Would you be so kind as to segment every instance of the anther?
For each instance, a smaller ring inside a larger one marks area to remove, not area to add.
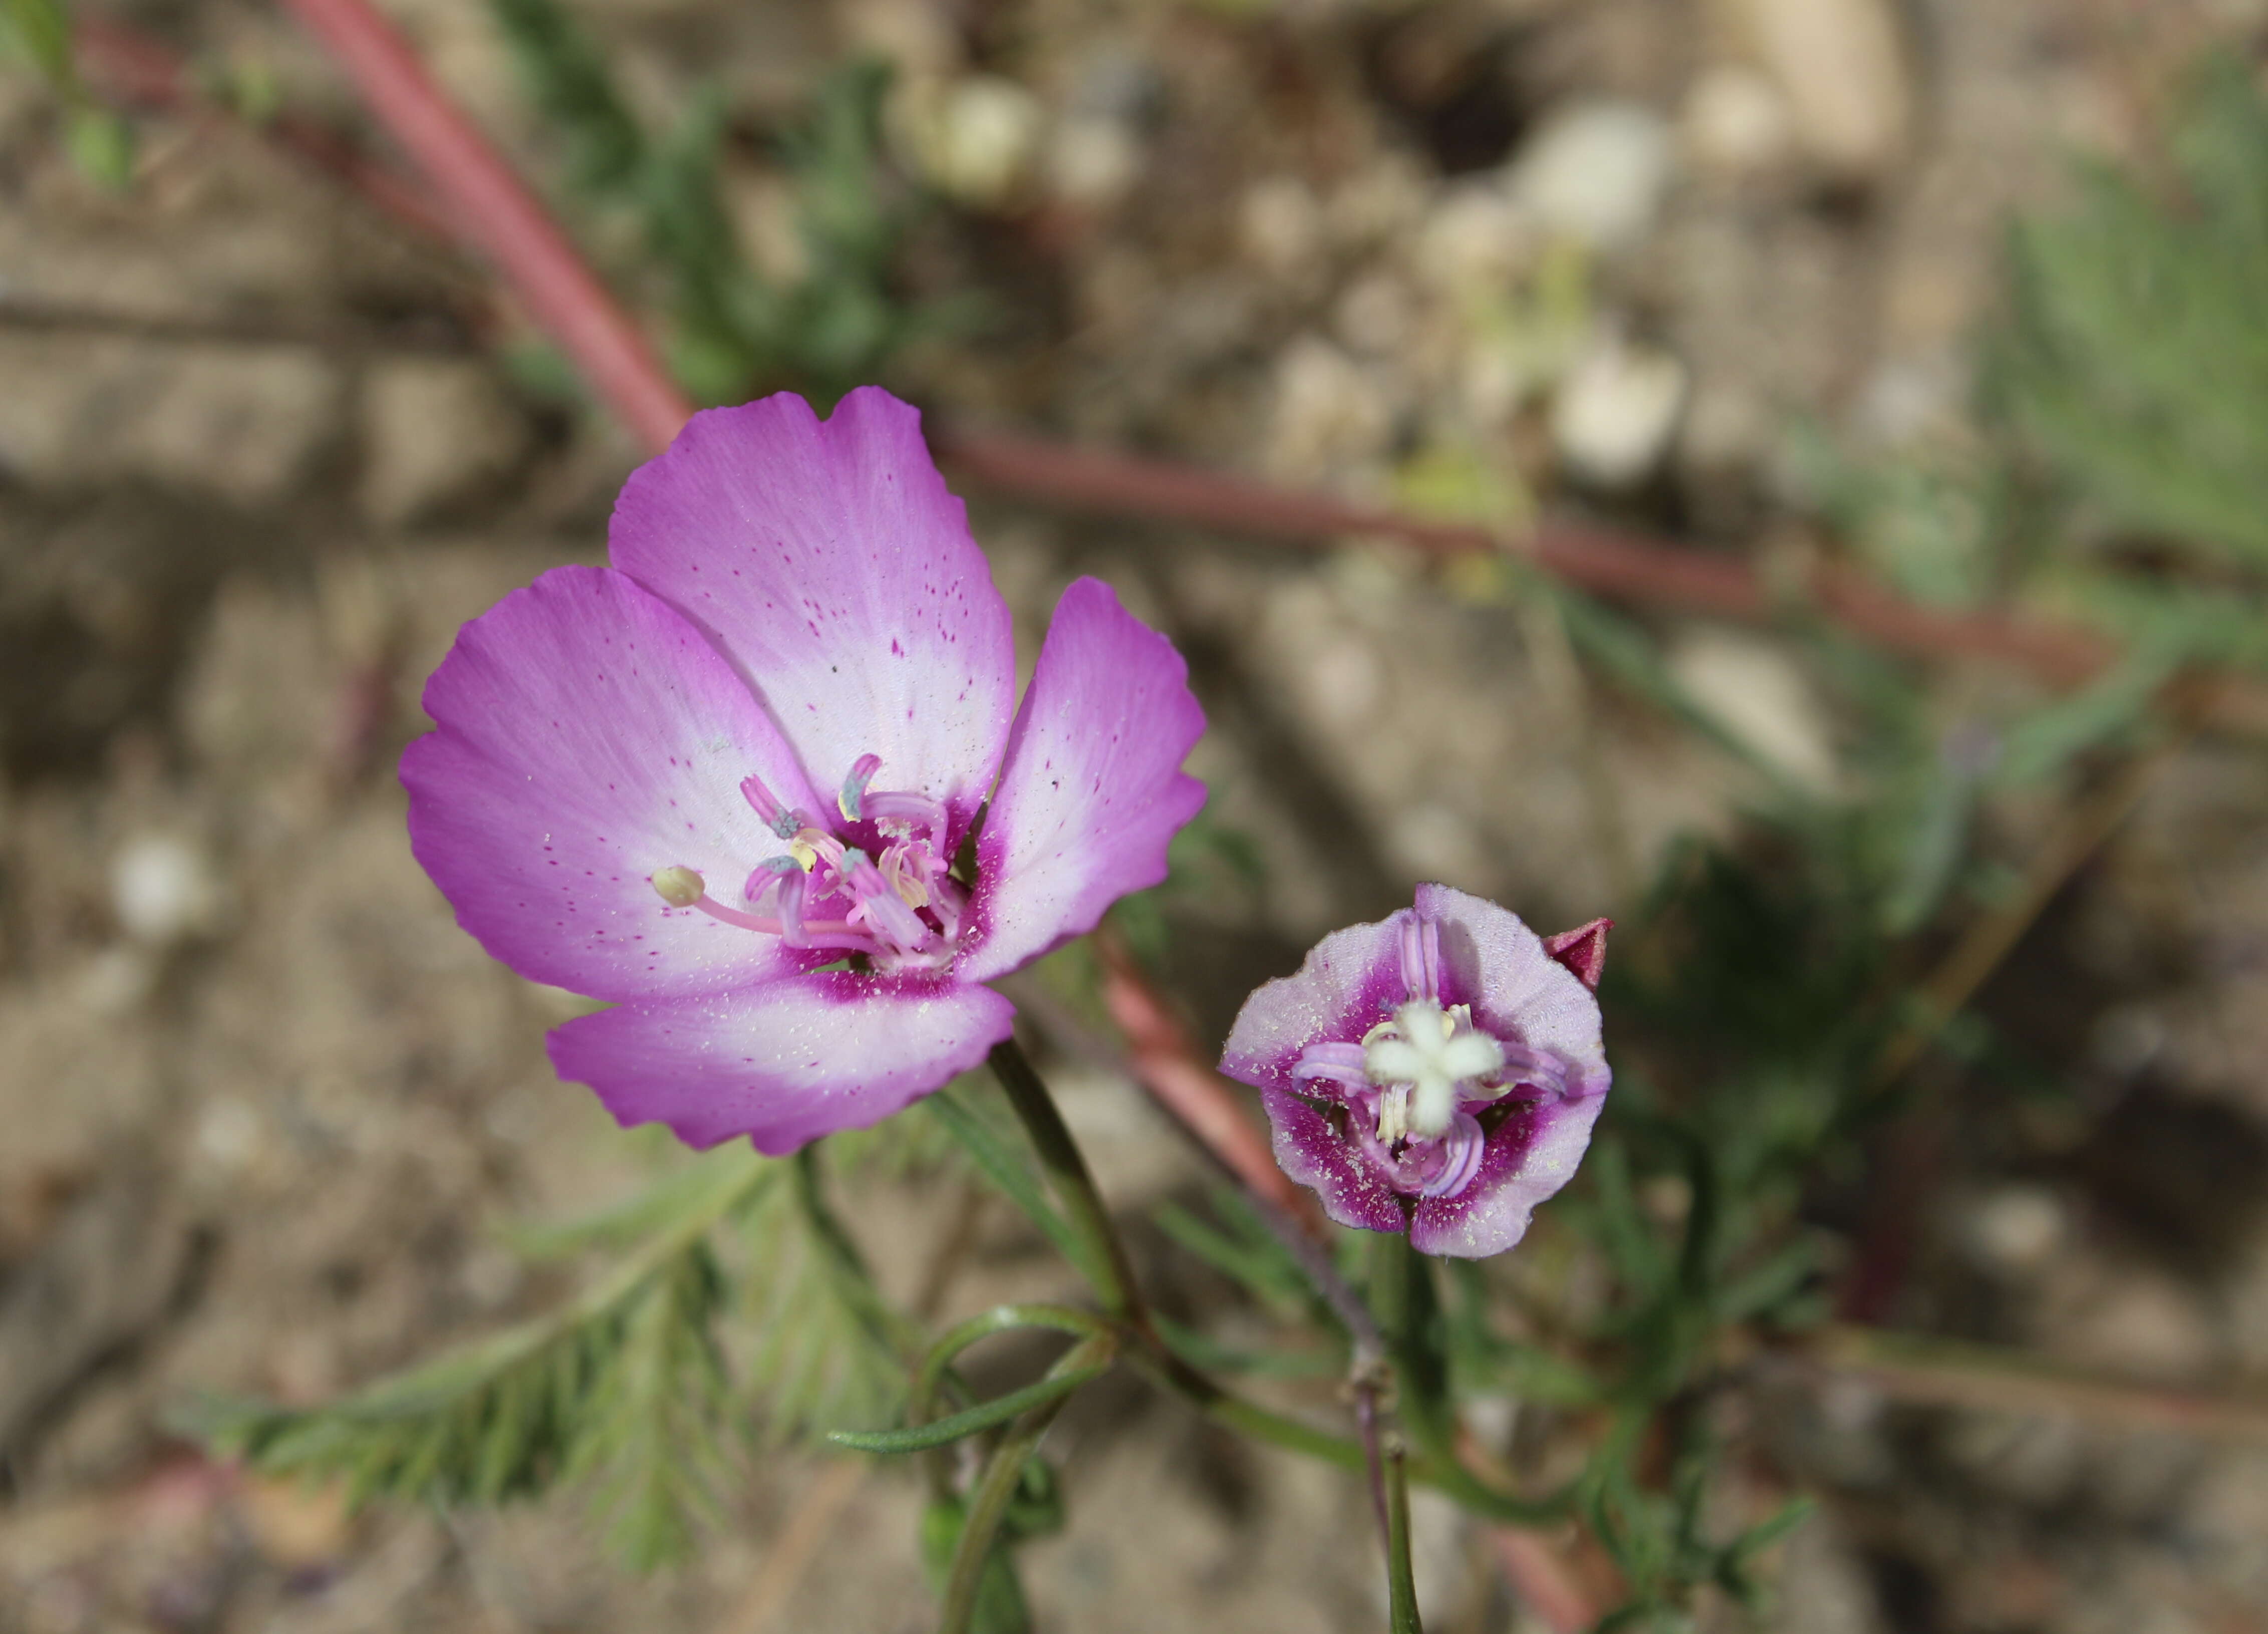
[[[805,826],[806,819],[801,811],[784,807],[756,776],[753,774],[741,780],[740,790],[751,806],[776,835],[784,839],[791,837]]]
[[[882,762],[879,755],[869,753],[859,757],[846,776],[838,794],[838,807],[846,821],[860,821],[866,786]]]
[[[669,866],[658,871],[652,876],[652,882],[657,892],[669,906],[681,909],[694,907],[701,901],[705,892],[705,883],[700,872],[683,866]]]

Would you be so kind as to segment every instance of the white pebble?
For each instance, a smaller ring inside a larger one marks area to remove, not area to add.
[[[1646,478],[1656,467],[1671,442],[1688,391],[1688,371],[1675,357],[1652,348],[1610,338],[1578,362],[1560,386],[1554,402],[1551,428],[1561,461],[1579,478],[1609,489],[1629,487]]]
[[[1513,195],[1548,230],[1576,239],[1602,250],[1626,249],[1644,239],[1654,223],[1669,179],[1671,151],[1667,125],[1659,114],[1641,106],[1611,99],[1581,103],[1551,120],[1514,160],[1510,180]]]
[[[114,857],[111,872],[112,906],[121,925],[133,938],[155,946],[166,946],[217,930],[223,908],[223,887],[211,861],[201,849],[176,835],[144,835],[129,841]]]

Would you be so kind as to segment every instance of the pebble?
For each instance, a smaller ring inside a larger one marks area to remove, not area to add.
[[[1688,372],[1680,359],[1656,349],[1609,337],[1577,362],[1557,390],[1551,419],[1553,439],[1562,462],[1578,479],[1608,489],[1628,488],[1653,473],[1671,443],[1688,391]]]
[[[1141,176],[1145,148],[1135,133],[1123,120],[1101,114],[1083,114],[1066,119],[1057,129],[1049,152],[1049,179],[1055,194],[1067,202],[1087,208],[1104,208],[1122,198]]]
[[[1417,236],[1410,269],[1429,285],[1451,293],[1487,292],[1504,290],[1528,266],[1535,248],[1535,222],[1498,186],[1482,182],[1462,182],[1448,188],[1428,211]]]
[[[1734,0],[1737,23],[1750,49],[1786,99],[1796,144],[1807,158],[1830,180],[1859,184],[1881,181],[1904,153],[1912,119],[1912,94],[1898,21],[1890,0]]]
[[[1392,407],[1380,382],[1343,350],[1314,335],[1292,340],[1277,361],[1275,400],[1263,461],[1270,473],[1285,480],[1314,482],[1344,473],[1349,465],[1374,459],[1384,445],[1392,426]]]
[[[1773,170],[1793,154],[1796,131],[1787,99],[1773,78],[1751,67],[1727,63],[1704,71],[1690,87],[1682,113],[1681,133],[1686,151],[1699,168],[1731,178]]]
[[[1968,1218],[1965,1246],[1983,1269],[2006,1275],[2019,1275],[2040,1269],[2066,1244],[2069,1230],[2068,1212],[2056,1193],[2043,1186],[2020,1183],[2001,1187],[1980,1200]]]
[[[998,76],[972,73],[913,99],[908,116],[909,140],[918,168],[945,194],[962,203],[980,210],[1004,206],[1021,188],[1036,158],[1045,123],[1044,111],[1035,96],[1018,83]]]
[[[1671,147],[1668,126],[1660,114],[1640,105],[1610,99],[1580,102],[1550,120],[1515,158],[1509,178],[1511,194],[1546,230],[1571,237],[1605,252],[1629,248],[1646,238],[1656,220],[1670,177]]]
[[[1324,208],[1313,189],[1297,177],[1281,174],[1262,178],[1248,188],[1240,204],[1238,220],[1239,241],[1246,255],[1262,270],[1277,275],[1288,274],[1309,263],[1323,247],[1325,233]]]
[[[120,925],[136,940],[155,946],[168,946],[217,930],[224,907],[224,888],[212,862],[202,850],[180,835],[151,833],[129,840],[114,857],[110,878],[113,908]]]

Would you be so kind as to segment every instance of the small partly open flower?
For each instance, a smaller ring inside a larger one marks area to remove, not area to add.
[[[1294,975],[1268,983],[1248,998],[1227,1041],[1221,1071],[1261,1090],[1279,1165],[1295,1180],[1315,1189],[1330,1218],[1352,1228],[1408,1233],[1420,1252],[1479,1258],[1508,1249],[1523,1235],[1535,1206],[1566,1183],[1584,1152],[1610,1082],[1594,996],[1609,924],[1601,920],[1545,941],[1496,904],[1441,886],[1424,885],[1412,909],[1326,937]]]
[[[702,1147],[743,1134],[773,1154],[881,1118],[980,1060],[1009,1033],[1013,1007],[986,984],[1092,927],[1113,900],[1164,878],[1167,842],[1203,803],[1204,788],[1178,769],[1204,725],[1180,657],[1093,578],[1064,593],[1019,708],[1010,613],[921,438],[915,409],[865,387],[823,422],[792,394],[694,416],[667,452],[631,475],[612,519],[609,569],[556,569],[466,626],[423,696],[437,728],[404,754],[412,847],[469,932],[522,975],[614,1003],[550,1035],[560,1075],[590,1084],[622,1122],[660,1122]]]

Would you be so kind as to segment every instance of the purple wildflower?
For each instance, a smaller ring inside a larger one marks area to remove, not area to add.
[[[1331,1218],[1351,1228],[1407,1233],[1424,1253],[1476,1258],[1506,1250],[1522,1237],[1534,1208],[1572,1176],[1610,1084],[1593,991],[1604,955],[1605,920],[1544,941],[1506,909],[1445,886],[1419,886],[1414,909],[1325,937],[1293,976],[1269,983],[1248,998],[1228,1040],[1220,1070],[1261,1090],[1279,1165],[1295,1180],[1315,1189]]]
[[[887,1116],[978,1061],[1010,1032],[1013,1006],[984,984],[1092,928],[1111,901],[1164,877],[1167,841],[1203,803],[1204,788],[1178,769],[1204,725],[1179,656],[1090,578],[1064,593],[1019,710],[1011,615],[920,437],[917,412],[876,388],[864,388],[822,423],[792,394],[701,414],[624,485],[610,526],[610,569],[556,569],[466,626],[423,695],[437,729],[403,758],[413,851],[482,946],[523,975],[614,1003],[549,1035],[556,1071],[591,1086],[623,1124],[660,1121],[696,1147],[745,1135],[771,1154]],[[953,868],[990,795],[971,877]]]

